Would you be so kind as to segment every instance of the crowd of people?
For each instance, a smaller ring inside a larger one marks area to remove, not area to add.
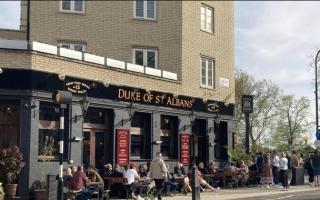
[[[149,193],[155,190],[155,195],[160,200],[162,195],[173,196],[176,191],[180,191],[185,194],[192,192],[191,181],[192,171],[195,166],[195,178],[199,183],[201,191],[217,191],[221,182],[221,176],[214,176],[220,173],[233,174],[229,176],[228,183],[233,187],[238,187],[239,184],[244,185],[248,184],[250,176],[250,172],[254,171],[259,180],[260,187],[268,188],[282,184],[283,190],[288,190],[289,186],[289,180],[291,176],[291,167],[299,168],[304,167],[309,175],[309,181],[312,186],[320,187],[320,155],[319,150],[316,150],[313,155],[303,156],[293,151],[291,157],[289,153],[281,152],[279,154],[275,152],[263,154],[258,153],[252,162],[247,166],[243,160],[237,162],[227,162],[223,167],[220,163],[212,162],[205,166],[204,162],[199,162],[197,167],[194,163],[191,163],[187,172],[181,163],[177,162],[170,173],[170,167],[162,158],[161,153],[157,153],[155,159],[146,164],[141,164],[138,168],[134,161],[124,168],[123,172],[119,164],[115,164],[114,170],[111,164],[105,164],[102,169],[96,169],[90,165],[85,172],[82,166],[76,167],[72,167],[65,169],[64,178],[65,183],[69,183],[68,188],[80,193],[76,199],[90,199],[93,194],[108,189],[114,194],[118,195],[121,194],[123,185],[111,184],[108,182],[106,177],[120,177],[125,179],[132,192],[131,196],[135,199],[144,200],[141,196],[142,192]],[[211,184],[208,183],[206,177],[211,177]]]

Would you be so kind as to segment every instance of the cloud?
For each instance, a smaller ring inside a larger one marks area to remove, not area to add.
[[[0,1],[0,28],[9,29],[19,29],[20,21],[20,1]]]

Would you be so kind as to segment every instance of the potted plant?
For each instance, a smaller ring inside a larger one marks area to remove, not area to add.
[[[48,198],[47,185],[46,181],[37,181],[39,180],[35,181],[33,185],[34,191],[34,200],[47,200]]]
[[[2,185],[1,181],[0,184],[0,200],[4,200],[4,195],[5,195]]]
[[[17,188],[18,179],[21,169],[25,166],[25,162],[23,160],[23,156],[21,152],[20,151],[19,147],[16,146],[12,148],[11,147],[2,149],[0,152],[0,178],[4,183],[4,190],[6,194],[6,196],[11,197],[15,197]]]

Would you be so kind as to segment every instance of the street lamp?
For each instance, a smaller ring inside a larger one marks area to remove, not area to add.
[[[82,113],[82,115],[77,115],[73,117],[74,121],[75,124],[82,116],[84,118],[86,116],[88,108],[89,108],[90,102],[86,97],[86,94],[83,99],[79,101]]]

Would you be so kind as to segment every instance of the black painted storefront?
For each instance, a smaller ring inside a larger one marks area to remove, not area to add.
[[[156,91],[148,91],[144,89],[109,84],[105,85],[100,82],[75,78],[66,76],[64,80],[60,80],[57,74],[50,74],[43,72],[27,70],[5,69],[0,76],[0,102],[16,102],[19,121],[18,127],[20,131],[17,143],[21,148],[28,164],[22,171],[21,178],[28,181],[20,181],[20,194],[29,193],[28,189],[34,181],[40,178],[39,169],[43,170],[47,173],[56,174],[58,163],[53,157],[39,156],[41,154],[39,142],[44,141],[46,136],[57,130],[58,125],[55,118],[54,109],[51,99],[52,92],[56,90],[69,90],[73,92],[74,102],[69,107],[66,112],[67,119],[65,123],[66,130],[65,139],[65,165],[93,164],[98,167],[105,163],[116,163],[116,130],[120,128],[132,130],[130,150],[130,160],[143,163],[150,161],[157,151],[162,151],[168,161],[172,165],[180,160],[180,133],[190,134],[190,161],[210,161],[216,159],[228,159],[224,147],[232,144],[231,138],[234,116],[234,105],[225,106],[223,102],[211,101],[203,102],[201,98],[197,98]],[[82,112],[79,102],[86,95],[91,103],[86,118],[74,116],[80,116]],[[195,123],[191,126],[189,114],[193,110],[196,116]],[[217,111],[222,120],[219,126],[214,123]],[[87,144],[91,142],[95,144],[94,148]],[[142,145],[139,150],[138,146],[140,140]],[[83,139],[80,143],[76,138]],[[128,109],[134,109],[131,114]],[[159,145],[157,141],[164,141]]]

